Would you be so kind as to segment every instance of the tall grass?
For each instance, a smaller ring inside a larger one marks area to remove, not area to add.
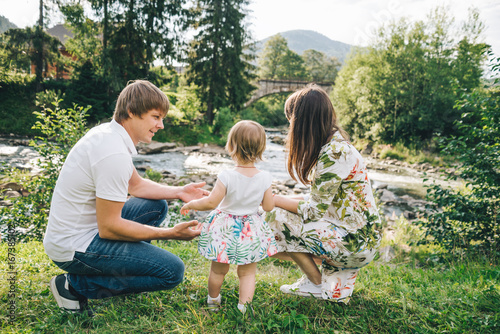
[[[300,277],[301,273],[294,264],[267,258],[258,264],[257,285],[252,312],[242,317],[236,307],[238,300],[238,281],[234,267],[230,270],[222,289],[222,310],[215,314],[207,311],[206,302],[209,262],[198,255],[196,241],[187,242],[173,241],[155,243],[180,256],[186,264],[185,279],[181,285],[170,291],[147,293],[89,301],[95,312],[95,317],[67,314],[60,311],[48,288],[49,278],[62,272],[46,257],[41,242],[18,243],[15,253],[17,265],[16,292],[15,298],[17,318],[11,325],[6,313],[1,314],[2,331],[12,333],[307,333],[500,333],[500,269],[498,265],[479,258],[460,261],[448,259],[436,249],[412,246],[412,239],[419,235],[419,230],[401,218],[384,238],[383,245],[394,246],[397,256],[387,264],[378,259],[361,270],[353,297],[347,306],[326,301],[281,294],[279,285],[292,282]],[[0,245],[1,269],[6,275],[9,270],[7,262],[8,245],[4,242]],[[8,293],[9,286],[1,283],[0,298],[4,306],[12,300]]]

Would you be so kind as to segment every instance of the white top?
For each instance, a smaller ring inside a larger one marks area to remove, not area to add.
[[[125,129],[114,120],[112,122],[103,124],[93,128],[82,138],[76,144],[69,153],[58,178],[52,199],[48,224],[44,240],[45,251],[52,260],[62,262],[73,260],[75,251],[85,252],[88,246],[98,232],[96,213],[96,197],[110,201],[123,202],[127,200],[129,182],[134,170],[132,155],[137,153],[133,142]]]
[[[266,171],[261,171],[250,178],[234,170],[225,170],[219,173],[218,178],[224,185],[226,188],[226,194],[223,200],[219,205],[219,209],[224,212],[235,215],[247,215],[257,213],[259,206],[262,202],[265,191],[272,185],[272,175]]]

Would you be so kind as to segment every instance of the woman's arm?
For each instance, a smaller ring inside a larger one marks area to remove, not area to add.
[[[223,199],[226,193],[226,188],[223,183],[219,180],[217,180],[213,190],[208,197],[200,198],[202,199],[193,200],[187,203],[182,207],[180,212],[184,215],[188,213],[190,209],[191,210],[207,211],[215,209]]]
[[[295,213],[297,213],[298,206],[300,201],[300,199],[295,197],[288,197],[280,195],[275,195],[274,198],[274,202],[276,207],[279,207],[288,211]]]

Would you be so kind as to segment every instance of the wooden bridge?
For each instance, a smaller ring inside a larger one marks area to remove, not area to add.
[[[304,81],[282,80],[270,80],[264,79],[257,82],[258,89],[254,91],[249,101],[245,102],[245,108],[251,104],[261,98],[265,96],[285,92],[293,92],[310,84],[312,82]],[[322,83],[314,83],[324,89],[328,94],[332,91],[334,82],[326,82]]]

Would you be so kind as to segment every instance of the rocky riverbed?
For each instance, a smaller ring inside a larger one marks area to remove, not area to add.
[[[425,210],[426,201],[419,196],[412,196],[391,191],[390,183],[377,181],[372,184],[384,213],[389,221],[393,221],[402,214],[409,220],[418,219],[420,213]],[[178,152],[184,155],[201,154],[207,156],[209,160],[225,159],[230,160],[223,147],[208,145],[184,146],[173,143],[165,143],[153,142],[149,144],[140,144],[137,148],[143,163],[135,165],[140,174],[151,168],[148,164],[148,158],[161,153]],[[442,173],[454,173],[454,169],[437,169],[429,164],[410,164],[393,159],[378,159],[373,155],[368,155],[364,152],[367,163],[371,172],[381,171],[388,174],[391,179],[402,173],[410,174],[416,177],[423,177],[425,173],[436,178]],[[29,138],[8,137],[0,139],[0,159],[8,165],[36,172],[33,162],[37,159],[37,155],[29,146]],[[217,178],[214,173],[200,172],[182,175],[178,175],[168,170],[159,170],[161,177],[160,183],[177,186],[193,182],[206,182],[206,189],[211,191]],[[19,185],[12,182],[4,175],[0,185],[0,206],[9,206],[13,197],[27,196],[28,192]],[[290,179],[284,180],[274,180],[273,185],[273,191],[278,194],[291,195],[305,194],[308,188]],[[268,136],[271,142],[282,145],[283,136],[279,134],[274,136],[271,132]],[[202,216],[205,213],[197,213]]]

